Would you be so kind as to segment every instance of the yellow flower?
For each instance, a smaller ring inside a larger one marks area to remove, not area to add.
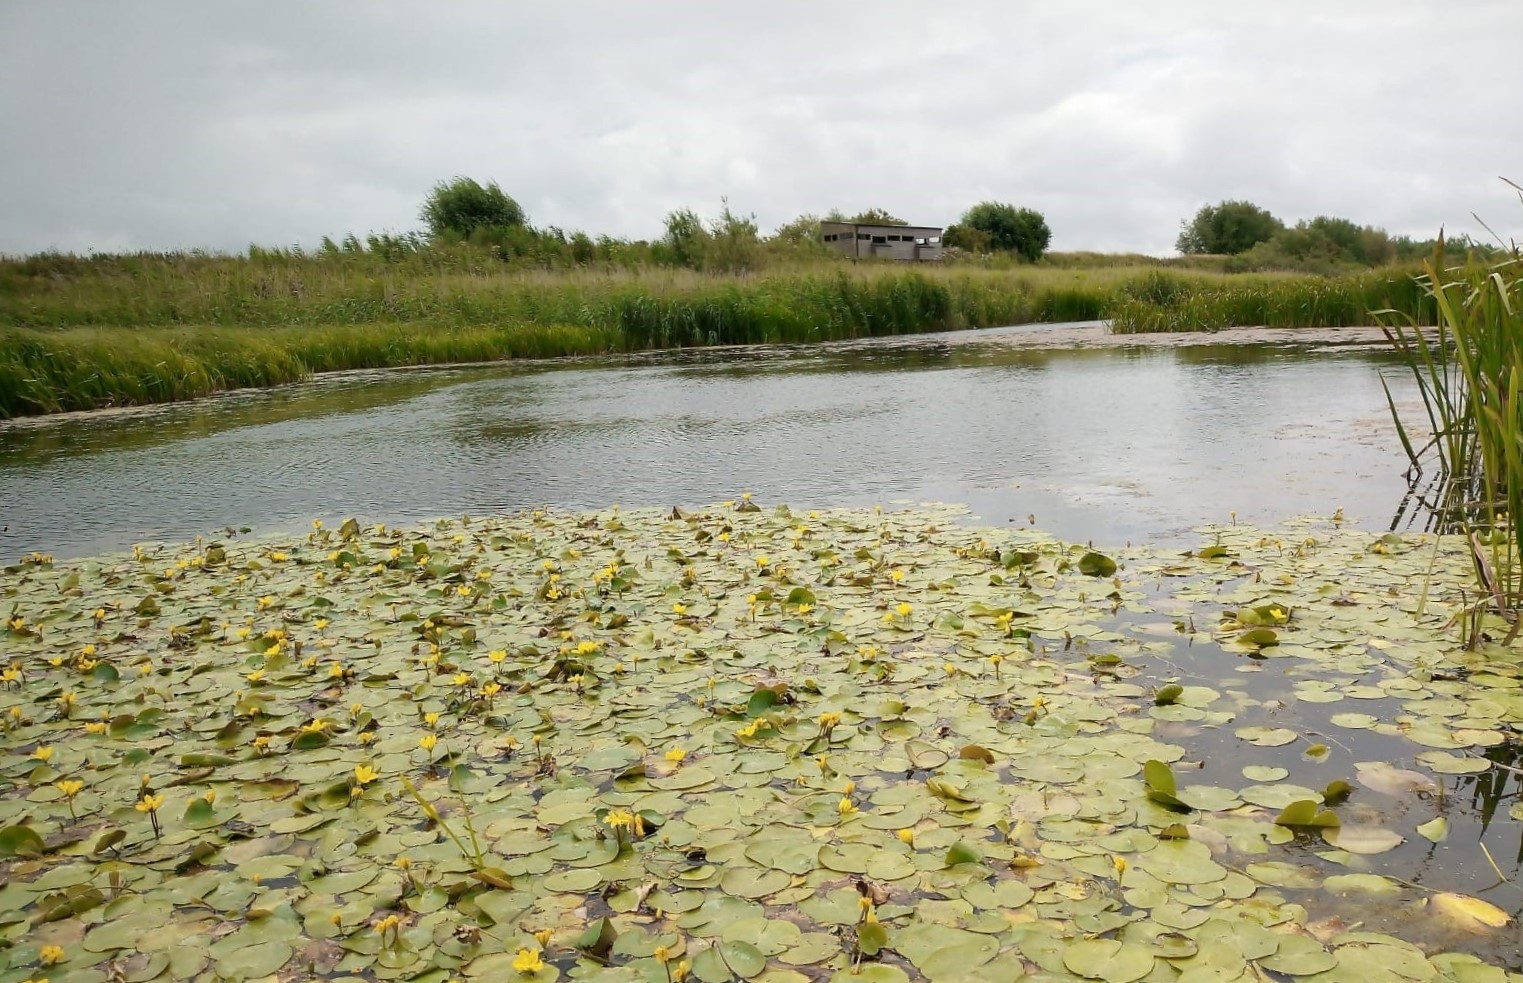
[[[600,643],[596,641],[588,640],[579,643],[574,650],[575,654],[584,656],[598,653],[601,647]]]
[[[843,794],[848,795],[853,794],[856,789],[854,781],[848,780],[843,788]]]
[[[318,718],[301,726],[301,730],[305,733],[325,733],[331,724],[326,718]]]
[[[325,618],[320,618],[315,621],[313,626],[316,631],[321,631],[327,628],[330,622]]]
[[[452,683],[457,686],[463,686],[469,684],[471,681],[471,677],[468,673],[462,672],[458,672],[452,679]]]
[[[462,584],[457,587],[457,594],[462,597],[469,597],[473,592],[472,587],[468,584]]]
[[[622,828],[633,830],[635,819],[632,812],[625,810],[612,810],[606,814],[603,822],[608,828],[616,830]]]
[[[42,966],[52,966],[63,960],[65,956],[65,952],[62,947],[55,945],[46,945],[41,948],[38,958]]]
[[[542,929],[532,933],[534,937],[542,949],[548,946],[553,934],[552,929]]]
[[[1112,855],[1111,860],[1112,864],[1118,875],[1118,879],[1125,873],[1129,866],[1128,862],[1122,857]]]
[[[102,722],[85,723],[85,729],[88,734],[95,735],[102,735],[106,733],[107,729],[107,725]]]
[[[431,729],[436,727],[440,718],[440,712],[428,712],[424,714],[424,724]]]
[[[664,965],[670,960],[670,951],[664,944],[656,947],[654,954],[654,958],[660,963]]]
[[[691,969],[691,961],[684,959],[672,970],[672,977],[673,983],[684,983]]]
[[[494,664],[499,664],[505,660],[507,654],[505,650],[498,649],[489,651],[488,656],[489,660]]]
[[[270,554],[271,560],[275,562],[284,562],[289,559],[289,555],[286,553],[277,551]]]
[[[895,609],[898,615],[902,617],[908,617],[912,611],[912,606],[905,602],[901,602]]]
[[[67,798],[72,799],[83,789],[84,785],[83,781],[66,779],[55,782],[55,785]]]
[[[675,764],[679,764],[685,759],[687,752],[683,749],[679,747],[674,747],[665,753],[666,760]]]
[[[433,751],[437,743],[437,736],[430,733],[423,736],[419,742],[421,748],[429,752]]]
[[[135,805],[137,811],[145,813],[154,813],[163,805],[164,797],[162,794],[156,795],[145,792]]]
[[[900,841],[908,845],[913,846],[914,842],[914,832],[912,828],[905,828],[898,830],[897,834]]]
[[[76,703],[77,695],[74,691],[69,691],[61,695],[59,699],[60,705],[66,710],[72,707]]]
[[[368,745],[376,739],[376,732],[372,730],[363,731],[359,736],[360,743]]]
[[[839,800],[838,808],[839,812],[843,817],[851,815],[857,812],[859,808],[848,798],[844,797]]]
[[[203,799],[210,805],[215,803],[217,795],[216,790],[208,788],[203,795]]]
[[[818,720],[819,727],[823,730],[828,730],[840,724],[842,717],[841,713],[837,712],[827,712],[819,715]]]
[[[802,603],[797,606],[797,613],[800,615],[804,615],[808,614],[813,610],[813,606],[807,603]]]
[[[263,680],[266,674],[266,670],[262,668],[253,671],[246,674],[246,678],[249,682],[257,684]]]
[[[356,765],[354,771],[355,782],[360,786],[364,786],[377,779],[380,773],[373,767],[366,765]]]
[[[532,975],[544,968],[544,963],[538,951],[525,947],[519,949],[513,961],[513,968],[521,974]]]
[[[49,746],[38,746],[30,757],[45,763],[49,761],[53,755],[54,749]]]
[[[482,687],[481,692],[483,696],[490,700],[498,694],[502,689],[501,684],[495,682],[486,684]]]
[[[770,559],[767,555],[764,554],[757,556],[755,562],[759,568],[766,568],[770,563]]]
[[[331,664],[329,674],[330,678],[343,678],[346,673],[345,669],[342,663],[335,662]]]
[[[891,579],[896,583],[901,583],[904,579],[905,575],[903,570],[895,567],[890,574]]]
[[[688,610],[686,605],[681,603],[674,603],[672,608],[673,612],[679,615],[685,614]]]
[[[80,655],[87,658],[94,657],[97,653],[97,645],[90,643],[83,646],[80,651]]]

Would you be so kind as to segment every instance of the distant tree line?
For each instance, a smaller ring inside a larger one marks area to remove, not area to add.
[[[833,256],[821,240],[822,221],[904,226],[909,222],[877,206],[850,215],[835,209],[823,215],[803,214],[782,225],[771,236],[761,234],[754,215],[737,213],[723,198],[719,215],[707,221],[691,208],[676,209],[663,218],[663,233],[654,240],[628,240],[531,226],[522,207],[495,183],[485,185],[465,176],[435,184],[418,213],[427,228],[427,235],[371,236],[363,243],[351,235],[340,243],[325,238],[322,250],[331,253],[374,252],[386,254],[462,244],[487,249],[505,258],[549,265],[604,263],[622,265],[668,265],[715,272],[736,272],[755,268],[780,259]],[[1005,253],[1031,263],[1043,256],[1052,237],[1043,215],[1031,209],[989,201],[972,206],[945,234],[945,243],[954,253],[990,254]]]
[[[1192,219],[1183,220],[1175,247],[1185,255],[1218,255],[1232,257],[1226,269],[1280,269],[1330,273],[1353,267],[1376,267],[1393,263],[1415,261],[1433,253],[1437,240],[1415,240],[1405,236],[1393,237],[1380,228],[1360,225],[1346,218],[1320,216],[1288,226],[1265,208],[1247,201],[1231,200],[1201,207]],[[1457,249],[1476,248],[1490,252],[1485,246],[1465,239],[1452,243]]]

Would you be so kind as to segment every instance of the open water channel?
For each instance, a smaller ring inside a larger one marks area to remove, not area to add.
[[[1405,489],[1403,458],[1390,427],[1380,375],[1401,395],[1409,382],[1367,333],[1361,346],[1288,339],[1252,344],[1196,337],[1118,345],[1097,327],[1056,326],[962,332],[813,347],[732,349],[614,359],[345,374],[267,392],[230,394],[190,404],[21,422],[0,430],[0,556],[36,550],[67,556],[122,549],[140,541],[185,539],[229,527],[270,531],[346,515],[392,522],[537,506],[701,505],[752,491],[758,499],[822,506],[930,500],[965,503],[987,524],[1028,523],[1077,542],[1179,541],[1204,521],[1264,521],[1343,508],[1352,521],[1386,527]]]

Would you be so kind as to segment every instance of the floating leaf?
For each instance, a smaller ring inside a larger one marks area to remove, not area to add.
[[[1335,814],[1322,808],[1322,804],[1311,798],[1294,802],[1284,808],[1274,820],[1277,825],[1292,827],[1337,827],[1341,822]]]
[[[1097,552],[1089,551],[1082,555],[1078,563],[1078,569],[1082,574],[1093,577],[1111,577],[1117,572],[1117,564],[1113,559]]]
[[[37,832],[24,825],[14,825],[0,829],[0,856],[13,856],[34,857],[41,856],[45,848],[44,840]]]
[[[1497,928],[1506,927],[1512,919],[1505,911],[1481,899],[1455,893],[1444,892],[1433,895],[1432,904],[1435,910],[1465,928]]]
[[[1432,842],[1437,843],[1443,842],[1447,837],[1450,823],[1446,817],[1440,816],[1416,827],[1418,833]]]

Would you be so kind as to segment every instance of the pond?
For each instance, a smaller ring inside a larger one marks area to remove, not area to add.
[[[983,885],[937,873],[959,820],[987,828],[991,813],[1020,819],[1010,841],[1051,865],[1032,877],[1043,915],[1104,937],[1149,908],[1202,935],[1148,941],[1223,953],[1227,902],[1272,896],[1276,919],[1298,910],[1319,942],[1295,953],[1268,938],[1266,971],[1309,978],[1334,949],[1345,978],[1376,978],[1397,961],[1425,980],[1434,968],[1364,930],[1523,968],[1516,923],[1492,932],[1470,914],[1522,914],[1518,735],[1523,669],[1512,654],[1460,654],[1433,616],[1464,581],[1463,557],[1445,553],[1446,596],[1419,626],[1410,615],[1436,563],[1416,534],[1382,540],[1407,490],[1381,376],[1400,403],[1412,399],[1409,380],[1367,333],[1259,334],[1251,345],[1220,338],[1114,340],[1092,325],[957,333],[848,344],[347,375],[183,406],[23,423],[0,430],[3,552],[79,556],[242,528],[283,541],[235,551],[202,572],[195,552],[150,549],[85,570],[85,593],[67,566],[16,583],[80,652],[110,619],[175,622],[155,676],[223,702],[266,693],[277,733],[295,732],[313,685],[282,650],[288,628],[351,664],[387,663],[365,682],[381,741],[237,762],[233,774],[323,776],[373,760],[388,777],[416,767],[419,713],[443,712],[477,748],[490,747],[491,727],[430,675],[411,690],[421,641],[446,646],[428,611],[455,604],[472,625],[490,596],[502,601],[479,621],[502,638],[511,672],[483,664],[474,628],[453,657],[509,683],[500,711],[522,734],[557,715],[546,740],[572,784],[541,799],[511,792],[516,844],[549,815],[589,817],[591,788],[609,808],[656,800],[681,818],[671,826],[739,869],[709,868],[721,896],[806,898],[862,850],[899,850],[890,813],[861,821],[873,833],[829,845],[772,835],[798,829],[787,790],[820,785],[809,821],[824,828],[848,819],[828,776],[858,776],[864,806],[940,810],[925,787],[933,771],[988,801],[957,800],[912,863],[964,899],[1031,896],[1006,863]],[[776,723],[775,743],[735,746],[695,693],[744,709],[762,677],[789,680],[808,712]],[[1170,761],[1189,823],[1187,868],[1162,865],[1154,829],[1173,820],[1155,797],[1136,805],[1141,755]],[[547,678],[536,653],[551,624],[630,660],[592,680]],[[161,723],[120,716],[122,736],[168,741],[193,730],[239,748],[250,724],[193,719],[179,706]],[[1340,833],[1270,822],[1277,811],[1344,780],[1352,783]],[[348,535],[336,532],[347,515],[394,524],[546,506],[550,516]],[[690,771],[629,778],[642,732],[696,750]],[[852,735],[818,771],[798,753],[819,710],[847,713]],[[959,924],[1039,963],[1054,951],[1032,926],[971,917]],[[511,874],[569,896],[603,879],[513,855]],[[1114,555],[1120,573],[1081,577],[1073,552],[1026,527]],[[590,621],[560,586],[603,592],[633,570],[629,591]],[[916,759],[906,738],[979,748],[938,771]],[[522,789],[527,761],[483,758],[487,789]],[[820,591],[799,594],[765,553],[789,558]],[[819,926],[856,898],[839,890],[809,910]],[[1435,918],[1443,898],[1483,899],[1488,907]],[[1011,639],[1029,640],[1030,659],[989,662]],[[149,657],[157,643],[129,630],[125,660]],[[195,662],[168,650],[200,646],[237,657]],[[867,868],[917,876],[907,852]],[[732,817],[724,803],[756,794],[758,817]],[[1130,882],[1111,874],[1109,851],[1134,857]],[[966,512],[928,505],[894,521],[893,503],[951,502]],[[623,700],[654,721],[623,734]],[[15,644],[45,655],[46,634],[18,632]],[[80,700],[122,697],[114,678]],[[759,841],[741,853],[729,838],[741,827]],[[800,869],[766,866],[785,845]],[[394,800],[364,806],[396,823]],[[909,906],[894,929],[910,950]],[[358,550],[354,585],[339,556]],[[699,640],[733,660],[693,654]],[[673,505],[698,514],[663,521]],[[177,589],[199,575],[209,589]]]
[[[953,333],[804,348],[759,348],[605,360],[340,375],[271,392],[234,394],[186,405],[13,424],[0,430],[0,554],[79,555],[245,527],[257,532],[298,528],[317,515],[394,522],[535,506],[701,505],[751,490],[761,499],[822,506],[933,500],[966,504],[986,524],[1034,525],[1073,540],[1180,542],[1201,522],[1239,518],[1263,523],[1302,513],[1344,513],[1372,529],[1387,526],[1405,488],[1401,455],[1389,424],[1379,375],[1386,370],[1399,394],[1408,390],[1383,348],[1283,340],[1273,343],[1105,344],[1099,328],[1057,326]]]

